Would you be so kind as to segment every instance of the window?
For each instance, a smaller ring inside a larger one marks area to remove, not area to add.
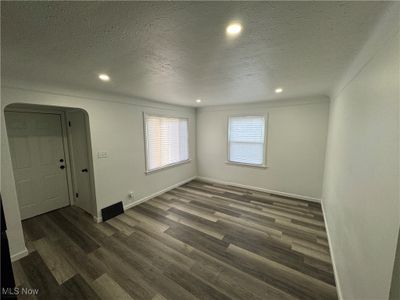
[[[160,116],[144,115],[145,131],[146,157],[146,171],[148,172],[160,169],[169,166],[184,162],[189,160],[188,147],[188,119],[183,118],[164,117]]]
[[[236,117],[230,117],[229,120],[228,145],[228,160],[229,162],[245,164],[257,166],[265,166],[265,116],[238,116]]]

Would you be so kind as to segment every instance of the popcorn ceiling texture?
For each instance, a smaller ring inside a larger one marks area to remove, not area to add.
[[[203,99],[201,106],[250,102],[311,95],[327,95],[333,87],[362,46],[387,3],[375,2],[184,2],[3,2],[2,7],[2,67],[3,77],[54,84],[62,84],[67,87],[101,91],[183,105],[196,105],[195,98]],[[235,19],[243,24],[243,33],[233,40],[225,36],[225,26]],[[111,82],[103,83],[96,78],[99,72],[107,72],[111,77]],[[284,93],[276,95],[273,90],[278,86],[284,87]]]

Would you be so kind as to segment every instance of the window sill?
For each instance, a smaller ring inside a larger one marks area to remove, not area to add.
[[[189,163],[193,160],[189,159],[188,160],[182,161],[175,163],[171,164],[155,169],[150,170],[146,170],[145,173],[147,175],[158,172],[162,170],[168,169],[173,167],[177,167],[177,166]]]
[[[224,162],[227,164],[240,166],[249,167],[265,169],[268,168],[267,166],[263,164],[263,165],[250,164],[237,162],[229,161]]]

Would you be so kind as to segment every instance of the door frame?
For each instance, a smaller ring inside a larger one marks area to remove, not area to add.
[[[81,111],[84,117],[85,135],[87,147],[88,161],[88,165],[89,173],[88,171],[89,178],[91,202],[91,211],[90,213],[96,223],[98,219],[97,208],[97,203],[95,195],[94,169],[93,164],[92,146],[90,134],[90,125],[88,116],[86,111],[82,109],[78,108],[71,108],[64,112],[65,114],[65,122],[68,144],[70,161],[70,165],[71,179],[72,179],[71,183],[73,192],[72,197],[75,204],[75,199],[77,187],[77,183],[78,179],[75,177],[77,170],[75,170],[75,166],[73,165],[74,159],[72,138],[72,134],[69,128],[69,122],[68,113],[75,111]]]
[[[73,183],[71,168],[72,166],[70,155],[68,139],[66,119],[65,112],[61,110],[54,109],[34,108],[18,108],[20,107],[12,108],[14,107],[8,108],[6,107],[4,111],[5,112],[35,113],[44,114],[52,114],[59,115],[61,124],[63,148],[65,156],[66,174],[67,185],[69,204],[72,206],[75,202],[74,198]]]

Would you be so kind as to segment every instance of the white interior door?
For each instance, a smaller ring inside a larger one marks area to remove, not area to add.
[[[75,110],[67,113],[67,116],[69,124],[68,131],[69,131],[70,151],[72,154],[73,175],[75,198],[75,205],[93,215],[94,213],[94,204],[91,191],[91,179],[89,158],[87,130],[86,123],[86,119],[83,111],[79,110]]]
[[[62,129],[61,122],[61,116],[57,114],[45,113],[15,112],[6,112],[5,115],[11,155],[21,216],[22,220],[28,218],[56,209],[70,205],[69,199],[64,150]]]

